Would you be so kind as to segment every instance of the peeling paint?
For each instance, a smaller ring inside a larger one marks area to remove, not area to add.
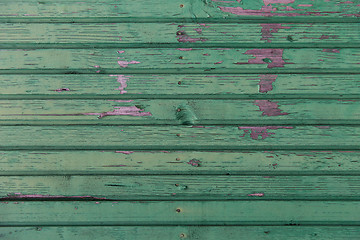
[[[266,93],[273,90],[273,82],[275,82],[278,75],[259,75],[260,79],[259,86],[259,92],[262,93]]]
[[[273,23],[271,24],[260,24],[262,28],[261,33],[262,33],[262,37],[261,40],[264,40],[268,42],[269,43],[271,43],[272,33],[276,33],[280,30],[278,29],[290,29],[290,27],[288,26],[282,26],[282,24],[277,23]]]
[[[294,64],[292,63],[288,63],[283,60],[283,53],[284,49],[254,49],[250,50],[247,50],[244,54],[252,55],[256,58],[249,59],[247,63],[245,62],[240,62],[234,63],[239,65],[244,64],[268,64],[267,68],[282,67],[286,64]]]
[[[254,193],[252,194],[248,194],[248,196],[250,196],[263,197],[264,195],[264,193]]]
[[[120,153],[128,155],[134,153],[134,151],[115,151],[115,153]]]
[[[278,102],[273,102],[269,100],[256,100],[255,99],[254,104],[259,107],[260,111],[264,112],[261,114],[264,116],[274,116],[287,115],[290,113],[282,112],[279,108]]]
[[[57,92],[70,91],[70,89],[68,88],[60,88],[55,90],[53,90]]]
[[[195,167],[199,167],[201,162],[201,161],[196,159],[192,159],[188,162],[186,163],[188,164]]]
[[[108,75],[111,76],[117,77],[117,82],[121,83],[120,84],[120,86],[116,89],[114,90],[119,90],[121,95],[122,94],[126,93],[128,92],[124,90],[127,86],[127,82],[131,76],[119,75]]]
[[[177,50],[184,51],[190,51],[194,49],[190,48],[177,48]]]
[[[142,62],[137,61],[129,61],[131,62],[127,61],[117,61],[120,67],[124,67],[124,68],[128,67],[129,64],[138,64]]]
[[[323,49],[322,52],[329,52],[336,53],[340,53],[340,49]]]
[[[99,119],[104,117],[107,116],[151,116],[153,115],[149,112],[143,112],[144,110],[139,108],[135,106],[131,106],[121,107],[115,106],[113,111],[106,112],[102,113],[85,113],[82,115],[99,115],[98,117]]]
[[[260,139],[265,139],[271,135],[273,135],[276,133],[267,132],[268,130],[287,129],[293,129],[293,127],[283,126],[272,126],[256,127],[247,126],[243,127],[238,127],[239,130],[243,130],[244,132],[244,134],[239,137],[245,137],[250,130],[250,137],[255,140],[258,140],[259,136],[263,137]]]

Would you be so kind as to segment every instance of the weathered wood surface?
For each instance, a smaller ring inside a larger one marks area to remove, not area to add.
[[[257,48],[262,47],[321,47],[325,48],[358,47],[360,43],[360,25],[356,23],[260,23],[253,24],[245,23],[220,24],[216,23],[183,23],[126,23],[60,24],[0,24],[0,48],[78,48],[133,47],[163,47],[192,46],[199,47],[220,46],[253,47]]]
[[[360,202],[355,201],[241,201],[132,201],[100,201],[70,201],[36,201],[0,202],[0,226],[48,226],[61,225],[65,226],[88,225],[165,225],[289,225],[358,225],[360,220]]]
[[[212,72],[223,73],[313,73],[360,73],[360,49],[356,48],[334,49],[307,48],[295,49],[254,49],[232,48],[192,48],[190,52],[183,49],[159,48],[142,48],[124,49],[119,48],[115,49],[38,49],[34,50],[6,49],[0,51],[0,73],[45,73],[49,72],[56,73],[97,73],[101,74],[132,73],[140,72],[145,73],[185,73],[189,72],[206,73]]]
[[[165,175],[223,175],[227,174],[234,175],[289,176],[304,175],[337,175],[341,176],[360,175],[360,151],[249,151],[239,152],[233,151],[211,152],[185,151],[40,151],[0,151],[0,176],[65,175],[127,175],[131,174],[154,175],[158,174]]]
[[[180,75],[174,74],[145,74],[109,75],[101,74],[93,75],[89,74],[83,75],[74,74],[64,75],[0,75],[0,99],[61,98],[65,99],[69,98],[108,99],[133,99],[146,98],[159,99],[168,98],[175,99],[179,98],[196,99],[204,98],[209,99],[221,98],[226,99],[236,98],[241,99],[282,99],[286,98],[299,99],[356,99],[360,99],[360,76],[355,74],[238,74],[234,75],[228,74],[215,74],[193,75],[185,74]]]
[[[174,175],[152,176],[75,176],[67,175],[65,176],[6,176],[0,177],[0,200],[4,201],[39,200],[67,200],[84,199],[95,200],[102,199],[119,201],[124,200],[201,200],[248,200],[252,199],[273,200],[360,200],[360,176],[230,176],[180,176]]]
[[[360,136],[360,127],[356,126],[235,126],[120,126],[81,126],[2,126],[0,133],[0,150],[31,150],[35,149],[48,150],[92,150],[116,150],[120,151],[145,150],[258,150],[304,149],[311,150],[360,150],[360,144],[358,140]]]
[[[163,226],[114,226],[92,227],[72,227],[66,226],[64,227],[39,226],[35,227],[0,227],[0,237],[9,240],[14,240],[25,239],[29,240],[48,239],[58,240],[69,239],[85,240],[94,239],[115,239],[130,240],[137,239],[141,240],[146,239],[163,239],[172,240],[187,239],[192,240],[199,239],[216,240],[221,239],[238,240],[240,236],[246,239],[259,240],[277,239],[278,240],[310,240],[314,239],[323,240],[330,240],[357,239],[360,234],[360,228],[357,226]]]
[[[340,1],[334,0],[322,1],[300,0],[302,1],[288,0],[234,0],[224,1],[202,0],[186,0],[180,1],[158,0],[143,2],[128,0],[123,1],[109,0],[105,0],[101,2],[94,0],[84,2],[80,2],[76,0],[63,0],[54,2],[50,0],[34,1],[36,0],[15,0],[13,1],[3,1],[0,6],[0,13],[3,22],[16,21],[31,21],[32,18],[40,22],[45,21],[51,22],[56,21],[80,21],[84,18],[88,21],[105,21],[109,18],[118,18],[119,21],[125,19],[129,21],[135,21],[139,18],[149,18],[153,21],[160,21],[163,19],[180,19],[185,18],[198,20],[211,19],[254,19],[283,19],[309,19],[313,18],[326,21],[347,19],[345,21],[358,20],[359,14],[359,0],[347,1]]]
[[[72,124],[115,124],[119,125],[160,124],[174,125],[185,124],[263,124],[356,124],[360,123],[360,100],[307,100],[301,99],[281,100],[170,100],[78,100],[0,100],[0,124],[29,124],[27,120],[34,120],[30,123],[51,125],[71,123]]]

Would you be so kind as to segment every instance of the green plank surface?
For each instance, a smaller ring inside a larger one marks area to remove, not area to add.
[[[189,48],[190,44],[196,47],[214,46],[261,47],[320,47],[329,48],[358,47],[360,43],[360,25],[355,23],[271,23],[259,23],[255,24],[243,23],[222,24],[218,23],[178,23],[126,23],[60,24],[0,24],[0,48],[82,48],[105,47],[149,47],[176,46]],[[341,28],[341,34],[338,33]]]
[[[246,0],[240,1],[236,0],[222,1],[198,0],[184,0],[179,2],[166,0],[156,0],[149,2],[142,2],[127,0],[122,1],[110,0],[105,0],[101,2],[90,0],[83,2],[72,0],[62,0],[54,2],[49,0],[38,1],[32,0],[15,0],[13,1],[3,1],[1,7],[0,15],[2,15],[3,21],[9,21],[14,18],[19,21],[23,18],[23,21],[33,18],[39,20],[48,21],[60,18],[64,21],[74,20],[73,18],[111,18],[127,19],[146,18],[157,19],[170,18],[186,18],[197,19],[201,18],[205,19],[210,18],[219,19],[223,18],[238,19],[265,19],[269,17],[276,18],[291,18],[310,19],[312,18],[328,20],[334,18],[357,19],[359,16],[359,0],[341,2],[336,0],[320,1],[303,0],[299,1],[289,0],[280,1],[276,0]],[[17,6],[22,6],[21,10]]]
[[[306,100],[302,99],[292,100],[170,100],[88,100],[75,99],[77,100],[0,100],[0,124],[29,124],[28,120],[39,121],[39,124],[53,125],[58,123],[63,124],[69,123],[74,124],[116,124],[120,125],[159,124],[175,125],[184,124],[264,124],[351,124],[360,124],[360,100]]]
[[[266,176],[287,175],[291,176],[300,175],[360,175],[360,151],[249,151],[239,152],[224,151],[220,152],[178,151],[40,151],[0,151],[0,172],[1,176],[32,175],[97,175],[126,175],[133,174],[152,175],[156,174],[171,175],[223,175],[227,174],[236,175],[259,175]]]
[[[128,74],[108,75],[104,74],[92,75],[88,74],[82,75],[75,74],[33,75],[18,75],[0,75],[0,99],[54,98],[83,98],[94,99],[98,98],[117,99],[128,99],[151,98],[157,99],[170,98],[189,98],[193,99],[206,98],[272,99],[281,98],[307,99],[316,98],[360,99],[360,78],[357,74],[278,74],[205,74],[201,75],[195,74]]]
[[[0,133],[0,150],[33,150],[37,149],[46,150],[52,149],[57,150],[61,149],[82,150],[122,150],[126,151],[137,150],[233,150],[239,149],[258,150],[298,149],[319,150],[360,150],[359,140],[360,130],[359,126],[199,126],[127,126],[88,126],[2,126]]]
[[[358,225],[360,218],[359,201],[174,201],[103,201],[80,202],[54,201],[34,201],[20,202],[0,202],[0,226],[52,226],[101,225],[180,225],[292,225],[298,224],[303,225]]]
[[[194,48],[190,51],[183,51],[183,49],[150,48],[121,49],[39,49],[35,50],[7,49],[0,51],[0,61],[4,64],[0,65],[0,73],[46,73],[46,70],[55,73],[73,73],[73,71],[80,73],[97,73],[102,74],[143,72],[144,73],[179,73],[194,72],[205,73],[218,70],[228,73],[282,73],[310,73],[314,72],[321,73],[339,73],[343,72],[352,73],[360,73],[359,57],[360,49],[319,49],[315,48],[301,49],[259,49],[215,48]]]
[[[174,175],[152,176],[77,176],[68,175],[64,176],[6,176],[0,177],[0,200],[6,201],[35,200],[59,200],[63,199],[68,200],[81,199],[132,200],[199,200],[203,201],[212,200],[247,200],[251,199],[276,200],[360,200],[360,176],[230,176],[180,176]]]
[[[311,239],[326,240],[331,239],[335,240],[350,239],[357,239],[360,233],[359,227],[355,226],[164,226],[154,226],[150,227],[144,226],[115,226],[93,227],[45,227],[39,226],[37,227],[0,227],[0,236],[9,240],[38,240],[38,238],[59,240],[66,239],[76,239],[80,240],[97,239],[120,239],[124,240],[141,239],[164,239],[171,240],[188,239],[192,240],[199,239],[215,240],[222,239],[236,240],[240,238],[259,240],[269,239],[288,240],[313,240]]]

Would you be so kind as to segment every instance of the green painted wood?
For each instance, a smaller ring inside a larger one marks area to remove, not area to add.
[[[136,21],[137,18],[149,18],[153,19],[174,18],[190,18],[197,19],[201,18],[205,19],[212,18],[216,19],[220,18],[241,19],[266,19],[267,17],[280,18],[294,18],[307,19],[311,18],[328,20],[333,18],[346,19],[357,19],[359,16],[359,1],[357,0],[340,2],[335,0],[323,1],[300,0],[302,1],[286,0],[281,1],[273,0],[247,0],[239,1],[235,0],[225,1],[195,0],[196,1],[186,0],[178,1],[160,0],[156,0],[146,3],[127,0],[123,1],[107,0],[100,2],[93,0],[82,2],[71,0],[63,0],[55,2],[48,0],[37,1],[33,0],[15,0],[2,2],[0,14],[3,21],[9,21],[13,19],[27,21],[32,18],[50,22],[60,17],[63,21],[67,20],[72,21],[84,18],[97,18],[92,21],[99,21],[98,18],[104,18],[115,17],[121,19],[128,18],[132,21]],[[19,10],[18,6],[22,6]]]
[[[333,48],[356,47],[360,46],[360,25],[355,23],[310,23],[304,24],[282,23],[260,23],[256,24],[240,23],[225,24],[213,23],[204,24],[198,23],[99,23],[95,24],[0,24],[0,48],[76,48],[113,47],[175,47],[185,45],[188,49],[190,43],[195,47],[223,46],[232,47],[301,47],[305,48],[314,47]],[[338,29],[342,30],[340,35]]]
[[[230,176],[182,176],[174,175],[152,176],[76,176],[68,175],[66,176],[6,176],[0,177],[0,200],[9,201],[31,200],[35,199],[42,200],[71,200],[85,198],[85,199],[128,200],[199,200],[203,201],[212,200],[247,200],[251,199],[276,200],[360,200],[360,176]]]
[[[0,124],[29,124],[28,120],[32,120],[31,125],[38,121],[42,124],[50,125],[61,124],[116,124],[120,125],[159,124],[177,125],[182,124],[240,124],[310,124],[360,124],[360,100],[306,100],[302,99],[290,100],[164,100],[78,100],[0,100]]]
[[[234,126],[206,126],[200,127],[186,126],[83,126],[2,126],[0,133],[0,150],[52,150],[90,150],[115,150],[119,151],[144,150],[244,150],[279,150],[283,149],[324,150],[360,150],[359,140],[360,130],[359,126]]]
[[[207,73],[211,72],[226,73],[296,73],[339,73],[343,72],[352,73],[360,73],[359,60],[360,49],[319,49],[315,48],[301,49],[244,49],[222,48],[194,48],[190,51],[183,51],[183,49],[151,48],[117,49],[40,49],[34,50],[8,49],[0,51],[0,60],[2,64],[0,68],[0,73],[45,73],[49,72],[56,73],[97,73],[102,74],[131,73],[141,72],[146,73],[185,73],[190,72]]]
[[[1,176],[62,175],[128,175],[132,174],[145,175],[163,174],[184,175],[260,175],[264,176],[287,175],[360,175],[360,151],[257,151],[235,152],[226,151],[220,152],[174,151],[50,151],[0,151],[0,172]]]
[[[242,238],[258,240],[271,239],[285,240],[289,239],[294,240],[326,240],[331,239],[335,240],[352,239],[357,239],[360,233],[359,227],[355,226],[168,226],[164,227],[160,226],[153,226],[151,227],[141,226],[81,227],[0,227],[0,236],[8,240],[25,240],[52,239],[56,240],[69,239],[87,240],[90,239],[120,239],[124,240],[141,239],[163,239],[172,240],[187,239],[191,240],[200,239],[216,240],[221,239],[226,239],[235,240]]]
[[[70,201],[33,201],[23,202],[0,202],[0,225],[5,226],[59,226],[94,225],[98,226],[111,225],[207,225],[297,225],[358,225],[360,218],[359,201],[139,201],[122,201],[118,202],[110,201],[84,202]]]
[[[0,75],[0,99],[59,98],[83,98],[94,99],[98,98],[117,99],[128,99],[151,98],[157,99],[170,98],[189,98],[193,99],[208,98],[271,99],[277,99],[289,98],[300,99],[304,98],[308,99],[315,98],[359,99],[360,80],[358,75],[340,74],[259,74],[248,74],[234,75],[224,74],[216,75],[206,74],[202,75],[148,74],[115,75],[83,75],[72,74],[68,75]]]

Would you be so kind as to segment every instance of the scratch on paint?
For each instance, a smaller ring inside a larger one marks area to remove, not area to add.
[[[250,133],[250,137],[255,140],[258,140],[259,136],[263,137],[260,139],[265,139],[271,135],[273,135],[276,133],[267,132],[268,130],[287,129],[293,129],[293,127],[281,126],[273,126],[255,127],[246,126],[244,127],[238,127],[239,130],[243,130],[244,132],[244,134],[239,137],[245,137],[245,135],[251,131]]]
[[[121,83],[120,84],[120,86],[116,89],[114,90],[119,90],[121,95],[122,94],[126,93],[128,92],[124,90],[127,86],[127,82],[131,76],[119,75],[108,75],[111,76],[117,77],[117,82]]]
[[[256,100],[255,99],[254,104],[259,107],[260,111],[264,112],[261,114],[264,116],[273,116],[288,115],[289,113],[284,112],[280,112],[283,111],[279,109],[279,104],[278,106],[277,102],[272,102],[268,100]]]
[[[106,112],[102,113],[85,113],[82,115],[99,115],[98,117],[99,119],[104,117],[107,116],[125,116],[123,115],[132,116],[151,116],[153,115],[149,112],[143,112],[144,110],[139,108],[135,106],[131,106],[121,107],[115,106],[113,111]]]
[[[269,43],[271,43],[272,33],[276,33],[280,30],[278,29],[290,29],[290,27],[288,26],[282,26],[282,24],[274,23],[270,24],[260,24],[262,27],[262,31],[261,29],[262,36],[261,40],[264,40],[268,42]]]
[[[266,93],[273,90],[273,82],[275,82],[278,75],[259,75],[260,79],[259,86],[259,92],[264,93]]]
[[[238,62],[234,64],[268,64],[267,68],[280,67],[284,67],[285,64],[294,64],[292,63],[288,63],[283,60],[283,53],[284,49],[253,49],[251,50],[247,50],[244,54],[252,55],[256,58],[250,59],[249,59],[247,63],[243,62]]]
[[[263,197],[264,195],[264,193],[254,193],[252,194],[248,194],[248,196],[252,196]]]

